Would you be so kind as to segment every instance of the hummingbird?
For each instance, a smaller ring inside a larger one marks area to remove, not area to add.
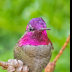
[[[23,61],[23,64],[29,67],[29,72],[42,72],[45,67],[46,67],[49,62],[51,58],[52,52],[51,51],[53,48],[54,50],[53,45],[49,38],[48,38],[46,30],[50,30],[50,28],[47,28],[46,25],[45,21],[40,17],[39,18],[35,18],[31,19],[27,25],[26,30],[24,34],[19,40],[15,46],[14,49],[14,59],[17,59]]]

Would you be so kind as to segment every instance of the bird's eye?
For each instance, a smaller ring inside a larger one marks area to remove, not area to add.
[[[32,31],[34,30],[30,27],[29,30]]]

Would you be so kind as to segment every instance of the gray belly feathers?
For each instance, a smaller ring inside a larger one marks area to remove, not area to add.
[[[27,65],[29,68],[29,72],[42,72],[43,70],[46,66],[50,60],[51,58],[51,51],[53,47],[49,42],[49,45],[44,45],[34,46],[28,45],[20,47],[19,47],[17,43],[14,50],[14,58],[19,60],[23,61],[24,65]]]

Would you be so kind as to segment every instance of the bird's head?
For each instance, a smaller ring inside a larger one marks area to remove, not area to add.
[[[41,31],[46,30],[50,30],[50,29],[46,27],[46,24],[44,20],[40,17],[41,18],[34,18],[30,20],[28,25],[27,26],[26,30],[29,31]]]
[[[32,45],[36,46],[41,45],[47,45],[52,42],[48,39],[48,37],[46,31],[46,30],[50,30],[50,29],[46,27],[46,24],[44,20],[40,17],[41,18],[34,18],[30,20],[26,28],[26,31],[24,35],[20,40],[19,42],[19,46],[25,45],[23,46],[28,45]]]

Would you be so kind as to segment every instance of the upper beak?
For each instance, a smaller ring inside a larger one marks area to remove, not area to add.
[[[52,30],[49,28],[42,28],[39,30]]]

